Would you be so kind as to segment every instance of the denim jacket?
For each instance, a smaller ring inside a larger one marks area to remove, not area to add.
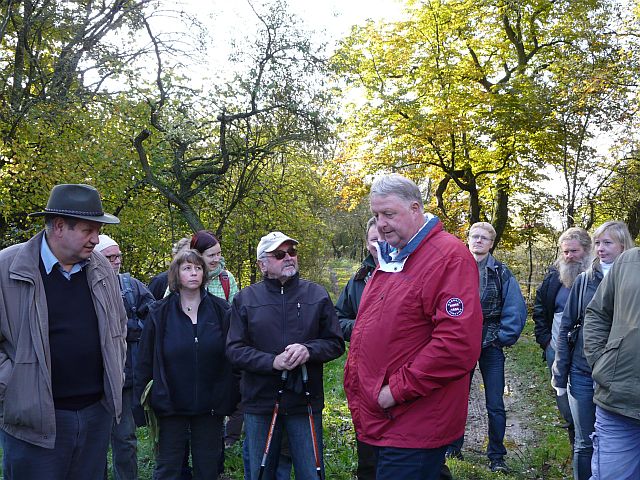
[[[584,319],[585,311],[603,278],[603,274],[598,265],[580,274],[576,279],[569,294],[562,317],[555,355],[555,359],[552,369],[552,382],[555,387],[566,388],[570,370],[575,370],[585,375],[591,376],[591,369],[584,355],[583,348],[583,339],[582,328],[580,329],[575,346],[572,353],[568,343],[568,333],[577,321],[579,316]],[[582,300],[581,312],[579,310],[578,299],[584,281],[587,281],[587,287]]]
[[[491,322],[491,317],[499,318],[499,328],[493,344],[500,347],[513,345],[519,337],[524,327],[528,313],[525,301],[517,281],[508,268],[489,254],[486,266],[487,272],[487,288],[482,292],[481,303],[483,311],[483,319],[486,327]],[[498,284],[498,290],[502,291],[502,301],[498,303],[491,293],[496,291],[489,287],[489,283]]]

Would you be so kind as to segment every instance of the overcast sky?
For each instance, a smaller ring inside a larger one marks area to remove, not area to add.
[[[335,45],[340,39],[348,34],[352,25],[364,23],[367,19],[392,21],[399,18],[402,11],[403,2],[396,0],[289,0],[290,10],[303,20],[306,30],[312,32],[312,37],[318,44],[325,42],[330,46]],[[201,23],[208,29],[211,39],[211,46],[208,51],[207,58],[209,66],[190,66],[192,80],[207,76],[220,77],[223,73],[219,69],[226,64],[231,50],[232,39],[240,40],[249,34],[255,19],[246,0],[237,0],[233,3],[226,0],[181,0],[175,5],[182,5],[185,11],[196,16]],[[164,19],[161,14],[155,28],[169,31],[178,28],[177,23]],[[255,5],[259,4],[259,0],[253,0]]]
[[[325,30],[332,36],[338,38],[347,34],[352,25],[364,22],[368,18],[376,20],[397,18],[402,8],[403,2],[396,0],[289,0],[290,9],[299,16],[313,29],[318,31]],[[208,24],[205,18],[209,17],[213,25],[227,24],[238,26],[237,21],[249,15],[250,10],[246,0],[238,0],[232,2],[217,0],[182,0],[191,11],[198,12],[202,22]],[[259,1],[253,0],[254,5],[259,5]]]

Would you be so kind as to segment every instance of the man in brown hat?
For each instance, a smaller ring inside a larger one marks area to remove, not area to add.
[[[107,259],[94,251],[102,225],[120,223],[116,217],[104,213],[98,190],[88,185],[61,184],[53,187],[45,210],[31,215],[45,217],[45,229],[26,242],[0,250],[0,439],[2,444],[4,478],[25,480],[51,478],[102,480],[112,421],[120,417],[121,411],[127,318],[116,277]]]

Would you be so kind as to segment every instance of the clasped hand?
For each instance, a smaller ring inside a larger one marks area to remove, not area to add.
[[[295,343],[287,346],[284,351],[275,357],[273,363],[273,368],[277,370],[292,370],[308,361],[310,356],[309,351],[305,345]]]

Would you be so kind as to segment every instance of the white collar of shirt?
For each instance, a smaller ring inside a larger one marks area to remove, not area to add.
[[[59,270],[67,280],[70,280],[71,276],[72,275],[79,272],[90,260],[86,260],[74,264],[70,271],[66,271],[60,264],[57,258],[51,250],[46,239],[46,235],[43,234],[40,253],[47,276],[51,273],[52,270],[56,264]]]
[[[603,262],[601,262],[600,265],[603,275],[604,276],[606,276],[609,272],[612,266],[613,266],[613,262],[608,264]]]
[[[378,252],[379,270],[390,273],[398,273],[402,271],[405,263],[410,256],[403,258],[400,262],[394,260],[399,255],[400,251],[397,249],[389,253],[391,261],[387,263],[381,254],[379,245],[376,243],[377,254]],[[408,244],[424,229],[433,217],[433,215],[425,212],[425,223],[407,243]]]

